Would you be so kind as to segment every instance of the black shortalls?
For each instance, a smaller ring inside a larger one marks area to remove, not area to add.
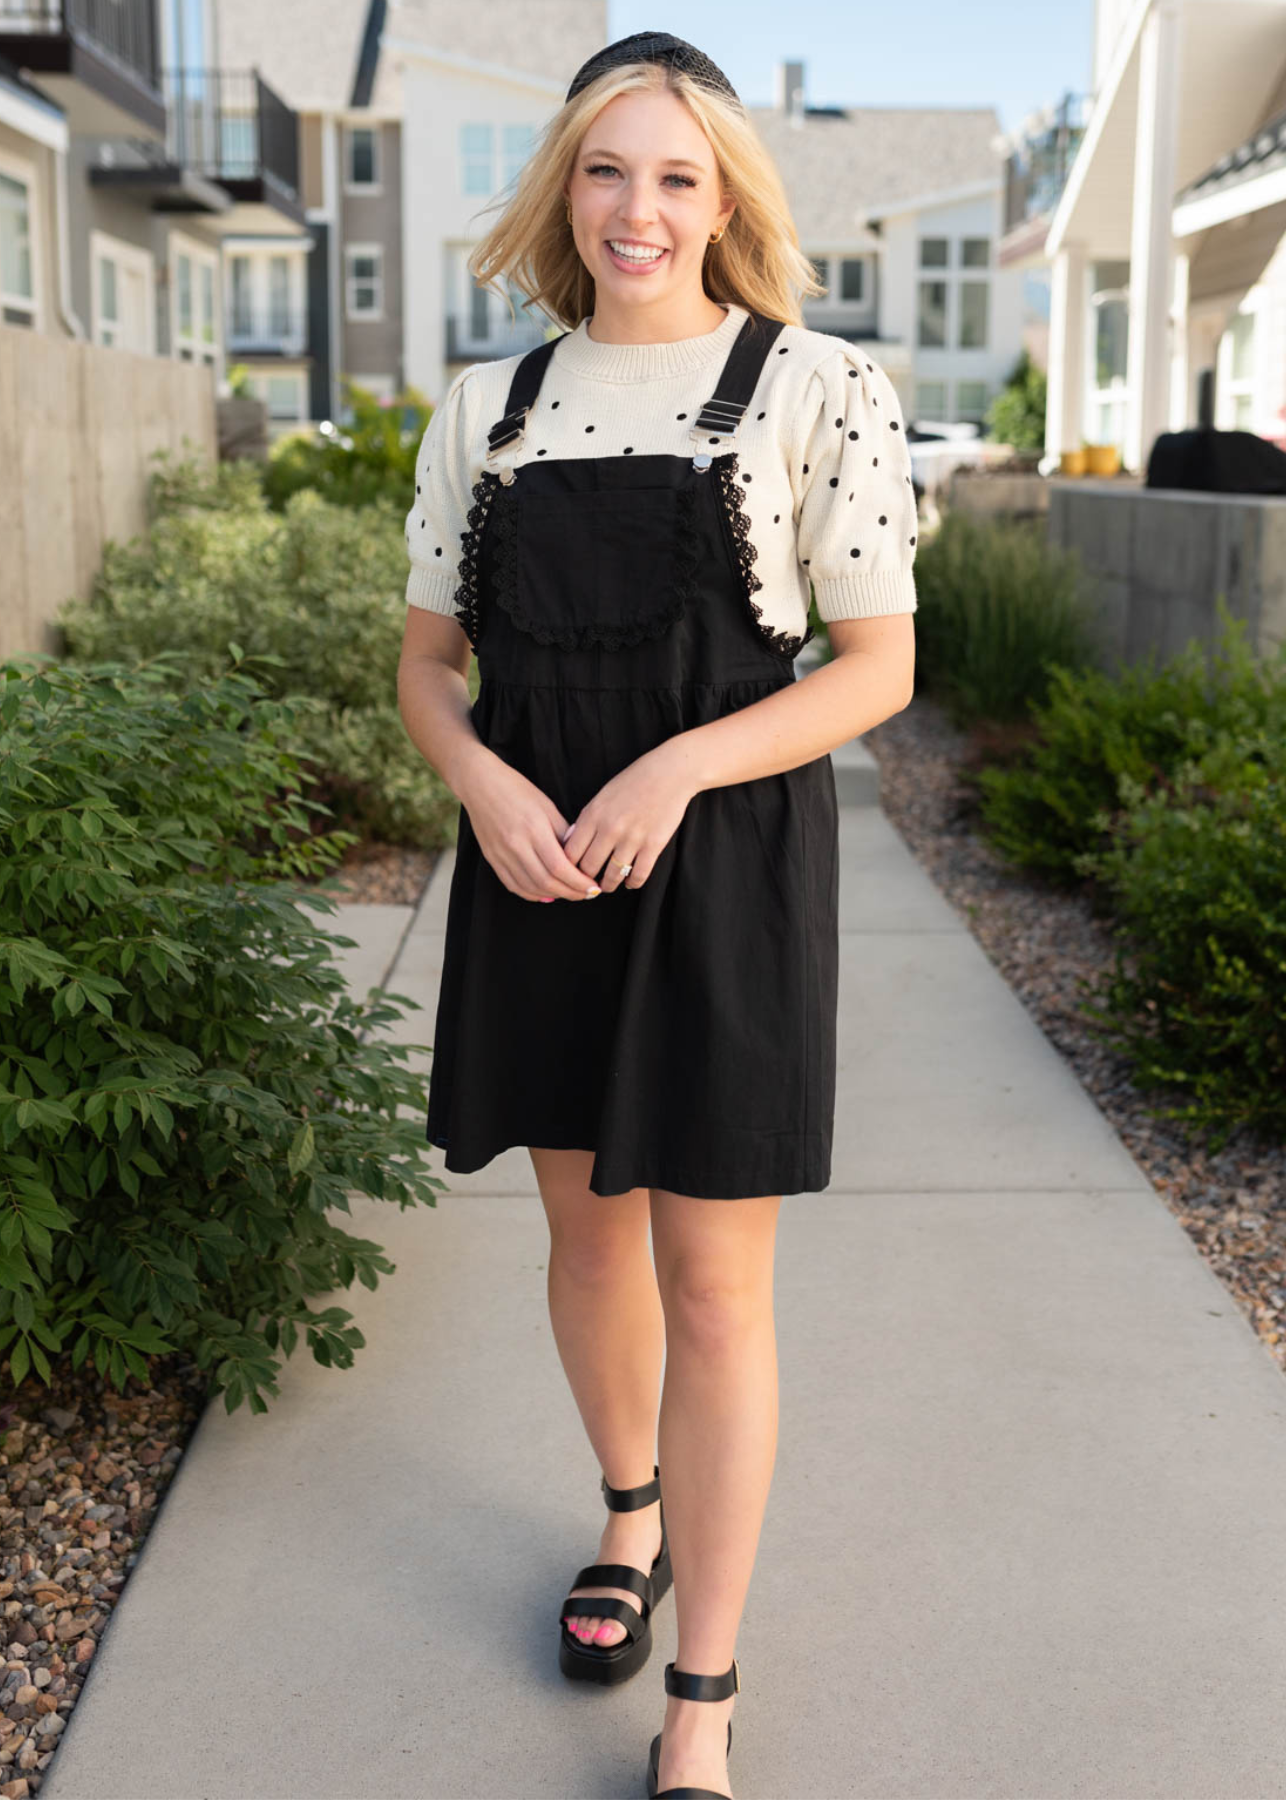
[[[448,907],[425,1133],[453,1172],[474,1172],[510,1145],[592,1150],[591,1191],[609,1197],[643,1185],[716,1200],[820,1190],[830,1181],[835,1082],[838,922],[837,796],[828,753],[791,770],[697,792],[641,888],[621,885],[594,898],[543,903],[512,894],[483,857],[462,806]],[[612,776],[670,736],[743,708],[794,682],[793,656],[809,637],[773,632],[760,618],[736,452],[726,450],[782,325],[751,313],[705,406],[695,394],[687,453],[531,459],[479,477],[468,518],[456,612],[478,656],[480,689],[470,715],[479,739],[551,797],[569,824]],[[557,339],[533,349],[518,366],[489,450],[539,437],[538,393]]]

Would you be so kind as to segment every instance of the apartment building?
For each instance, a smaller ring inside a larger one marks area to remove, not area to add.
[[[208,364],[219,381],[226,365],[224,248],[242,234],[299,236],[304,220],[297,188],[297,125],[290,108],[254,69],[222,63],[214,0],[0,0],[0,315],[8,326],[69,336],[111,347]]]
[[[450,0],[116,0],[0,0],[0,137],[0,300],[36,325],[152,353],[208,360],[220,384],[238,363],[267,404],[273,430],[346,417],[345,380],[390,397],[410,384],[435,401],[461,366],[527,349],[552,328],[542,312],[475,286],[466,264],[579,66],[609,36],[606,0],[532,0],[522,5]],[[807,103],[803,63],[780,64],[774,102],[750,111],[782,173],[803,245],[827,291],[804,305],[810,326],[871,346],[894,381],[910,422],[979,423],[1023,344],[1025,273],[996,261],[1004,223],[1005,146],[992,108],[823,107]]]

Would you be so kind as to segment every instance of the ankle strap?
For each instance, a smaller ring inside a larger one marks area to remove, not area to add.
[[[660,1499],[659,1467],[654,1464],[654,1476],[650,1481],[631,1488],[615,1489],[608,1484],[604,1475],[601,1480],[602,1490],[610,1510],[623,1511],[638,1510]]]
[[[720,1701],[740,1692],[739,1664],[734,1656],[731,1667],[722,1675],[695,1674],[679,1670],[673,1661],[665,1665],[664,1680],[666,1692],[676,1697],[706,1701]]]

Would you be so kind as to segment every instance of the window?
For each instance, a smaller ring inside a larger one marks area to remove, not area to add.
[[[1093,382],[1085,436],[1093,442],[1123,446],[1126,420],[1126,380],[1128,345],[1128,260],[1100,261],[1092,264],[1090,305]]]
[[[975,280],[962,280],[959,284],[959,348],[986,348],[987,339],[989,282]]]
[[[825,291],[823,295],[812,297],[818,299],[830,297],[830,284],[829,259],[824,256],[810,256],[809,260],[812,266],[815,279]]]
[[[915,392],[915,409],[917,418],[929,419],[941,422],[946,419],[946,382],[937,380],[917,381]]]
[[[100,274],[99,343],[109,347],[115,346],[118,341],[119,317],[116,281],[116,265],[113,258],[106,256],[101,259]]]
[[[154,311],[155,271],[150,253],[141,247],[118,240],[95,228],[89,232],[90,268],[90,340],[103,346],[128,349],[143,354],[155,354],[155,318]]]
[[[961,240],[961,266],[968,268],[988,268],[990,264],[990,239],[983,237],[966,237]]]
[[[349,244],[345,250],[347,267],[346,316],[351,319],[381,319],[383,315],[382,294],[382,276],[383,246],[371,244]]]
[[[29,183],[18,176],[0,172],[0,302],[5,322],[13,324],[35,324],[35,301],[33,279],[31,191]]]
[[[220,351],[215,321],[218,252],[174,232],[170,244],[171,322],[171,353],[180,360],[215,365]]]
[[[981,380],[961,380],[956,383],[956,417],[958,421],[970,421],[983,424],[988,404],[987,383]]]
[[[255,372],[247,377],[247,386],[254,396],[266,402],[270,421],[296,423],[307,419],[305,380],[302,372],[283,371],[279,373]]]
[[[1228,404],[1224,408],[1231,429],[1253,431],[1255,414],[1256,336],[1257,312],[1253,311],[1238,312],[1225,335],[1229,346],[1223,353],[1227,374],[1223,385]]]
[[[917,344],[921,347],[946,347],[946,335],[947,282],[943,281],[920,281],[919,287],[918,330]]]
[[[850,302],[861,302],[864,298],[864,258],[846,258],[841,261],[840,300]]]
[[[212,263],[205,263],[200,268],[201,286],[201,335],[204,345],[213,348],[215,341],[215,271]]]
[[[493,190],[493,127],[489,124],[463,124],[460,128],[461,188],[463,194],[491,194]]]
[[[380,175],[378,163],[378,133],[376,127],[350,126],[347,130],[347,148],[346,187],[350,189],[370,189],[379,187]]]
[[[487,340],[490,335],[490,319],[489,296],[487,290],[475,284],[470,288],[469,301],[470,310],[469,319],[469,329],[471,338],[478,342]]]
[[[274,339],[288,335],[291,328],[291,303],[290,266],[287,257],[277,254],[269,258],[269,329]]]
[[[945,268],[949,266],[948,249],[948,239],[944,237],[919,239],[920,253],[919,267],[924,268]]]
[[[230,332],[235,337],[250,337],[254,331],[251,298],[251,260],[246,254],[237,254],[230,259],[231,292],[231,309]]]
[[[517,181],[532,152],[535,134],[534,127],[528,124],[504,125],[502,132],[502,153],[503,159],[502,184],[506,186]]]

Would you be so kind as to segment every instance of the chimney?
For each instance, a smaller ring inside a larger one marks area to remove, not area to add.
[[[804,66],[803,61],[784,61],[778,64],[777,79],[777,109],[785,114],[790,123],[797,126],[803,126],[805,109]]]

